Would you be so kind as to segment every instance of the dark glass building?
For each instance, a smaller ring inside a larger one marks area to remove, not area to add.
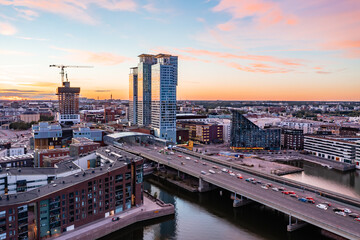
[[[276,150],[280,150],[280,140],[281,134],[280,129],[274,128],[266,128],[262,129],[242,115],[239,110],[232,110],[232,124],[231,131],[230,144],[231,148],[235,150],[250,149],[257,149]]]

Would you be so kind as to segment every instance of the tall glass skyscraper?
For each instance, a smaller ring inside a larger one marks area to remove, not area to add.
[[[137,107],[138,101],[137,97],[138,93],[138,68],[136,67],[132,67],[134,68],[130,68],[129,83],[129,121],[133,124],[137,124]]]
[[[178,57],[165,54],[159,54],[154,57],[158,60],[156,64],[152,65],[151,86],[152,87],[151,96],[152,100],[151,117],[152,128],[154,128],[155,136],[172,142],[176,142],[176,90],[178,79]]]
[[[130,69],[129,84],[129,121],[140,126],[151,126],[154,130],[155,136],[172,142],[176,142],[176,91],[178,76],[178,57],[167,54],[149,55],[151,54],[139,54],[140,61],[138,66]]]

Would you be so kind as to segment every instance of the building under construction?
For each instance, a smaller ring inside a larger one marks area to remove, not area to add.
[[[63,85],[62,87],[58,87],[57,90],[58,99],[59,103],[59,110],[57,118],[58,122],[62,124],[73,124],[78,123],[80,122],[79,107],[79,98],[80,88],[78,87],[70,87],[70,83],[71,82],[67,81],[62,83]]]

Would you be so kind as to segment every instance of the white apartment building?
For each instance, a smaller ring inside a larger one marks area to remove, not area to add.
[[[304,150],[318,157],[324,158],[330,160],[348,163],[351,164],[356,164],[356,168],[360,169],[360,138],[354,138],[350,139],[329,137],[311,136],[304,136]]]

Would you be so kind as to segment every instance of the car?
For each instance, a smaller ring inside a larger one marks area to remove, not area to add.
[[[224,172],[228,172],[228,171],[226,168],[222,168],[223,173]]]
[[[353,220],[360,222],[360,218],[356,218]]]
[[[172,158],[171,157],[167,157],[168,160],[172,160]]]
[[[183,155],[178,155],[179,158],[183,157],[181,156]]]
[[[279,191],[285,191],[285,188],[283,187],[278,187]]]
[[[355,213],[351,213],[347,215],[350,217],[355,218],[359,218],[360,216],[359,214]]]
[[[280,193],[287,195],[289,195],[289,192],[287,191],[283,191]]]
[[[327,202],[324,202],[321,204],[328,205],[326,206],[331,207],[331,203]]]
[[[311,200],[315,200],[311,197],[306,197],[306,199]]]
[[[266,183],[265,185],[270,188],[273,186],[271,183]]]
[[[347,208],[344,208],[344,212],[349,214],[350,212],[351,214],[351,210]]]
[[[181,165],[185,165],[185,163],[183,162],[181,162]]]
[[[250,182],[254,180],[254,178],[248,178],[244,181]]]
[[[209,169],[209,172],[213,174],[215,174],[215,171],[211,169]]]
[[[190,160],[190,157],[185,157],[186,160]]]
[[[328,206],[323,204],[318,204],[315,206],[321,209],[326,210],[327,210]]]
[[[339,211],[344,211],[344,209],[339,207],[334,207],[333,210],[334,212]]]
[[[307,202],[308,200],[305,198],[298,198],[299,201],[303,202]]]
[[[275,187],[273,188],[272,189],[272,190],[278,192],[279,190],[279,189]]]
[[[257,181],[256,180],[252,180],[251,183],[256,185],[257,183]]]
[[[174,155],[174,152],[170,151],[172,152],[169,152],[170,155]]]
[[[237,176],[235,174],[231,172],[231,173],[228,174],[231,176]]]
[[[206,175],[206,172],[205,171],[201,171],[201,174]]]
[[[260,187],[267,190],[269,188],[265,185],[263,185]]]
[[[295,192],[293,191],[288,191],[289,196],[291,194],[295,194]]]
[[[290,197],[298,198],[298,195],[296,194],[289,194]]]
[[[307,202],[310,203],[315,204],[315,201],[310,199],[307,199]]]
[[[207,163],[206,162],[202,162],[202,165],[207,165]]]
[[[112,223],[113,222],[120,220],[120,217],[113,217],[112,219]]]
[[[259,180],[255,181],[259,184],[261,184],[263,183]]]
[[[213,165],[212,168],[217,169],[219,168],[215,165]]]
[[[335,214],[337,214],[341,216],[346,216],[346,213],[341,211],[335,211]]]
[[[237,174],[237,178],[242,179],[243,179],[242,175],[241,174]]]
[[[195,164],[196,163],[200,162],[198,160],[194,160]]]

